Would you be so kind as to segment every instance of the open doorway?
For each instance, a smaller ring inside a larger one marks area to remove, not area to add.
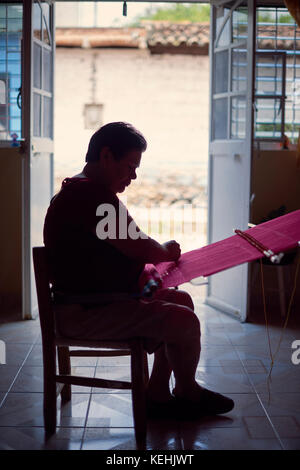
[[[208,46],[209,42],[209,5],[128,3],[126,17],[123,3],[95,2],[57,3],[56,29],[56,149],[55,181],[57,191],[64,176],[76,174],[83,164],[88,141],[92,133],[102,124],[116,120],[130,121],[146,135],[149,146],[143,159],[138,178],[123,195],[131,212],[144,230],[160,241],[176,238],[185,252],[231,235],[233,227],[246,227],[249,221],[257,223],[257,206],[262,211],[266,197],[258,198],[257,176],[251,179],[251,171],[256,174],[256,159],[251,169],[253,146],[261,151],[267,146],[280,150],[285,145],[283,139],[287,138],[290,151],[298,136],[298,106],[297,102],[298,67],[297,26],[285,7],[254,7],[252,3],[223,1],[214,16],[216,35],[212,44],[212,66],[216,73],[211,88],[213,96],[211,106],[213,118],[211,140],[209,147],[209,103],[210,87]],[[209,299],[219,308],[244,319],[247,311],[247,265],[214,277],[211,281]],[[210,189],[210,237],[207,241],[207,194],[209,153],[211,162]],[[252,97],[252,74],[255,69],[255,97]],[[281,72],[286,89],[278,87]],[[255,109],[254,117],[248,102],[253,102]],[[237,282],[243,282],[243,288],[237,288]],[[253,40],[256,27],[257,41]]]
[[[83,165],[89,138],[104,123],[121,120],[130,122],[143,132],[148,142],[148,148],[138,172],[138,177],[121,197],[143,230],[161,242],[175,238],[181,245],[182,253],[206,244],[209,107],[209,5],[186,6],[178,4],[128,4],[127,17],[123,16],[123,4],[76,3],[72,5],[59,2],[56,7],[56,48],[55,157],[55,191],[59,189],[63,178],[77,173]]]

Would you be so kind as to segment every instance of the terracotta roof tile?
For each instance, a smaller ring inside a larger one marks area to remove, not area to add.
[[[201,47],[209,45],[209,23],[191,23],[187,22],[173,23],[165,21],[159,21],[153,22],[143,21],[147,32],[147,43],[152,47],[158,44],[166,44],[169,46],[181,46],[185,45],[188,47],[192,44]]]
[[[182,23],[158,22],[144,21],[141,27],[137,28],[56,28],[56,43],[57,47],[81,47],[85,48],[108,47],[139,48],[144,48],[149,47],[150,51],[154,51],[155,47],[177,48],[179,53],[179,48],[194,48],[205,49],[207,54],[209,41],[209,24],[195,23],[190,23],[186,22]]]
[[[296,27],[288,25],[282,25],[276,25],[258,25],[257,36],[257,44],[260,49],[274,49],[274,48],[287,50],[294,49],[294,47],[299,49],[300,33],[300,27]],[[295,37],[298,41],[297,46],[294,41]],[[278,37],[275,42],[274,37]]]
[[[139,48],[146,47],[145,40],[145,36],[146,34],[144,28],[56,28],[56,45],[59,47],[81,47],[85,48],[108,47]]]
[[[174,23],[166,21],[150,21],[146,20],[142,22],[141,27],[133,28],[129,27],[123,28],[56,28],[56,46],[62,47],[103,48],[148,48],[153,53],[175,53],[208,54],[209,40],[209,23],[194,23],[186,22]],[[274,25],[259,25],[257,35],[258,48],[263,49],[274,49],[275,45],[279,49],[294,49],[294,37],[300,40],[300,28],[295,28],[288,25],[280,25]],[[278,35],[276,45],[274,39],[274,35]]]

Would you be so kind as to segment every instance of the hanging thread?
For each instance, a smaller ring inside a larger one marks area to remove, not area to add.
[[[274,360],[273,357],[271,343],[269,329],[268,319],[267,314],[266,303],[265,288],[264,283],[263,268],[262,259],[259,259],[260,263],[261,281],[262,290],[263,306],[265,323],[267,335],[269,350],[270,357],[271,361],[271,367],[273,367]],[[267,379],[268,399],[268,404],[270,401],[270,387],[271,373],[269,372]]]
[[[262,289],[263,303],[265,323],[266,327],[268,340],[269,350],[271,362],[270,367],[267,378],[268,398],[268,404],[270,404],[270,386],[271,376],[274,364],[275,358],[279,351],[283,337],[285,331],[289,320],[290,316],[291,309],[296,291],[297,285],[297,281],[299,272],[300,264],[300,256],[298,256],[298,259],[295,272],[294,283],[289,303],[285,320],[283,325],[281,329],[281,333],[275,353],[273,355],[272,350],[270,337],[269,330],[269,325],[267,315],[265,291],[262,260],[260,258],[261,279]]]
[[[271,376],[274,364],[275,358],[277,355],[280,348],[283,337],[284,332],[286,329],[289,320],[291,308],[295,295],[299,270],[300,262],[300,256],[298,258],[295,275],[294,284],[290,299],[286,316],[285,321],[281,329],[281,333],[277,347],[273,356],[270,334],[269,329],[269,325],[266,306],[266,301],[264,280],[262,259],[260,259],[261,282],[262,290],[263,304],[264,316],[266,328],[268,343],[269,351],[271,362],[269,372],[267,378],[268,400],[270,404],[270,386]],[[274,252],[268,248],[248,233],[242,231],[238,229],[233,231],[239,236],[244,239],[250,244],[267,257],[272,263],[279,264],[281,260],[284,255],[283,253],[274,254]],[[300,246],[300,242],[298,242],[298,246]]]

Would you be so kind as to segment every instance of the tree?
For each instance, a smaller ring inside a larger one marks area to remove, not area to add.
[[[146,10],[145,14],[137,18],[136,19],[135,24],[139,24],[143,20],[154,20],[161,21],[180,22],[184,21],[195,22],[209,22],[210,18],[210,4],[204,4],[201,5],[197,4],[179,4],[175,3],[166,7],[158,7],[153,12],[153,7]]]

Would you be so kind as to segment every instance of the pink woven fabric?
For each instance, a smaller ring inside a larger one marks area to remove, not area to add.
[[[234,235],[226,239],[219,241],[198,249],[185,253],[181,256],[177,263],[171,262],[159,263],[156,268],[162,278],[162,287],[164,288],[177,286],[200,276],[208,276],[241,264],[261,258],[264,256],[260,251],[238,235]],[[289,250],[295,248],[300,240],[300,209],[288,214],[258,225],[244,232],[251,235],[270,249],[275,253],[284,252]]]

